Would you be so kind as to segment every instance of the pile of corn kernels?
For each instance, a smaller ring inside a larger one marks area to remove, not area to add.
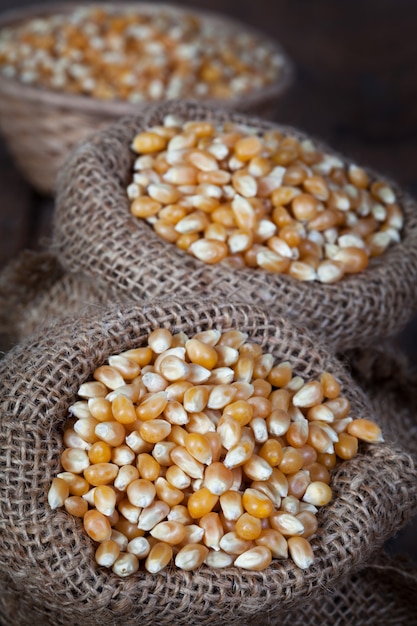
[[[119,99],[137,103],[142,101],[185,98],[229,98],[248,93],[276,82],[282,73],[284,58],[273,45],[246,32],[237,32],[191,15],[163,10],[147,14],[134,7],[124,9],[116,5],[99,7],[76,8],[66,15],[55,15],[34,19],[15,27],[4,28],[0,34],[0,68],[3,75],[16,78],[25,83],[43,86],[55,90],[86,95],[101,99]]]
[[[120,576],[129,576],[141,567],[154,575],[173,562],[180,569],[193,570],[203,564],[216,568],[234,566],[249,570],[263,570],[275,559],[291,558],[298,567],[306,570],[315,559],[309,539],[317,532],[317,510],[332,500],[330,471],[339,459],[346,460],[356,456],[359,441],[382,442],[380,427],[367,419],[351,419],[349,400],[340,394],[340,385],[331,373],[323,372],[319,380],[306,381],[293,373],[289,362],[277,363],[244,333],[237,330],[207,330],[189,337],[183,333],[174,334],[160,327],[149,334],[147,345],[109,358],[108,363],[95,369],[94,379],[81,385],[78,394],[81,399],[70,407],[71,421],[64,433],[63,471],[53,481],[47,497],[52,509],[64,506],[67,512],[83,519],[84,530],[98,544],[95,561]]]
[[[404,214],[390,185],[382,180],[371,180],[365,170],[355,165],[348,165],[335,155],[321,152],[311,140],[301,140],[288,134],[284,136],[274,129],[260,134],[254,128],[229,122],[216,125],[206,121],[185,121],[174,115],[167,115],[162,124],[139,133],[133,138],[132,149],[138,156],[134,165],[133,181],[127,188],[132,214],[149,222],[159,236],[206,263],[226,262],[234,269],[257,268],[281,274],[287,274],[300,281],[337,282],[345,276],[365,270],[371,257],[380,256],[392,244],[400,241]]]

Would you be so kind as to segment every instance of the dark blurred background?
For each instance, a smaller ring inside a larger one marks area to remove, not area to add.
[[[275,117],[278,122],[293,125],[319,136],[336,149],[394,179],[413,195],[417,196],[417,0],[203,0],[199,2],[183,0],[182,5],[207,9],[230,15],[278,40],[293,59],[296,69],[295,81],[289,93],[277,104]],[[16,170],[0,137],[0,268],[23,248],[39,248],[50,233],[53,201],[42,197],[29,188]],[[400,342],[417,365],[417,317],[400,336]],[[414,525],[400,536],[393,545],[394,550],[412,551],[417,556],[417,534]],[[0,11],[38,4],[29,0],[0,0]]]

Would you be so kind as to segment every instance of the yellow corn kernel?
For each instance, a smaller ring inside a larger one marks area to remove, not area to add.
[[[63,441],[64,445],[68,448],[76,448],[88,451],[91,447],[91,443],[89,443],[80,436],[80,434],[76,433],[73,428],[69,428],[64,432]]]
[[[63,506],[65,501],[69,495],[69,487],[67,483],[63,479],[59,478],[54,478],[52,482],[51,486],[48,492],[48,502],[49,506],[53,509]]]
[[[236,157],[242,161],[249,161],[257,156],[261,153],[262,149],[262,143],[259,137],[254,135],[239,139],[234,146],[234,150]]]
[[[62,465],[65,471],[70,472],[76,474],[81,474],[85,469],[89,467],[90,463],[87,452],[85,450],[76,448],[68,448],[63,451],[60,460]]]
[[[326,483],[319,481],[314,481],[309,484],[305,492],[303,497],[303,501],[312,504],[316,506],[322,506],[326,504],[331,500],[332,496],[332,492],[330,487]]]
[[[107,422],[99,422],[95,428],[95,433],[99,439],[105,442],[109,445],[114,447],[120,445],[124,442],[126,435],[126,431],[123,425],[116,421],[111,421]]]
[[[171,465],[166,471],[165,477],[168,482],[175,487],[181,490],[187,489],[191,484],[191,479],[189,475],[176,465]]]
[[[78,517],[83,518],[88,508],[88,502],[80,496],[70,496],[65,499],[64,504],[66,511],[71,514]]]
[[[130,553],[124,553],[122,552],[116,560],[113,565],[112,569],[114,573],[118,576],[122,577],[126,577],[136,572],[139,568],[139,562],[137,558],[134,554]]]
[[[221,539],[224,534],[224,530],[218,513],[210,512],[200,518],[199,522],[199,526],[204,530],[203,543],[209,548],[215,550],[219,550],[219,544]]]
[[[244,552],[238,556],[234,563],[234,566],[244,569],[258,571],[266,569],[270,564],[272,560],[272,553],[268,547],[260,545],[258,545]]]
[[[137,416],[133,402],[127,397],[123,395],[120,395],[115,397],[111,404],[113,417],[118,422],[122,424],[129,424],[134,422],[137,418]]]
[[[155,486],[156,492],[158,499],[166,503],[172,507],[181,503],[184,499],[185,495],[183,491],[175,487],[169,483],[166,479],[162,477],[158,477],[155,482]]]
[[[227,553],[232,554],[239,555],[252,547],[252,541],[247,540],[243,539],[237,535],[235,531],[231,531],[224,534],[220,540],[219,544],[221,549]]]
[[[353,458],[357,454],[358,448],[358,438],[347,433],[339,433],[339,441],[334,444],[335,454],[343,460],[347,460]]]
[[[106,516],[110,516],[114,512],[116,504],[116,492],[111,486],[107,485],[98,485],[94,491],[94,503],[97,510],[101,513]]]
[[[262,458],[266,460],[271,467],[275,467],[279,465],[283,458],[283,454],[282,447],[278,440],[274,439],[268,439],[261,447],[258,454]]]
[[[300,511],[296,516],[299,521],[303,524],[304,528],[304,532],[301,536],[307,539],[316,533],[318,528],[318,522],[316,516],[313,512],[307,510],[305,511]]]
[[[270,372],[267,378],[270,383],[275,387],[285,387],[290,381],[292,377],[292,368],[289,362],[283,362],[273,367]]]
[[[247,488],[242,495],[242,505],[246,512],[255,517],[261,519],[269,518],[273,510],[273,504],[269,498],[263,493],[256,489],[251,488]]]
[[[74,424],[74,429],[75,433],[81,437],[85,441],[92,444],[99,440],[95,432],[95,427],[100,423],[92,417],[88,417],[86,418],[77,420]]]
[[[285,537],[289,537],[297,535],[301,535],[304,531],[304,527],[301,521],[295,516],[289,513],[282,511],[275,511],[270,515],[269,520],[272,528],[276,530],[281,533]]]
[[[177,465],[187,474],[192,478],[199,479],[203,478],[204,465],[199,461],[188,451],[186,447],[178,446],[171,451],[171,461]],[[185,438],[184,441],[185,444]]]
[[[212,462],[206,469],[204,473],[204,486],[208,488],[211,493],[218,496],[222,495],[232,487],[234,480],[234,476],[232,470],[224,466],[224,464],[220,462]]]
[[[149,573],[155,574],[159,572],[165,568],[172,559],[173,555],[173,550],[172,546],[167,543],[163,542],[158,542],[152,546],[150,551],[146,559],[145,564],[145,568]]]
[[[148,420],[152,420],[160,416],[166,408],[168,402],[167,395],[165,391],[160,391],[162,392],[155,393],[142,401],[136,409],[136,414],[139,419],[144,421]]]
[[[151,347],[142,347],[140,348],[135,348],[121,353],[120,355],[129,359],[137,363],[140,367],[144,367],[150,363],[153,355]]]
[[[238,443],[230,447],[227,452],[223,462],[225,466],[231,469],[241,466],[249,460],[252,455],[254,448],[254,443],[250,441],[240,440]]]
[[[332,374],[328,372],[325,372],[321,375],[320,380],[325,398],[332,399],[337,398],[340,394],[341,388],[340,384]]]
[[[237,535],[243,539],[251,541],[257,539],[260,535],[262,531],[262,526],[261,519],[253,516],[246,512],[236,521],[235,531]]]
[[[311,481],[316,479],[311,476],[310,471],[301,470],[294,473],[286,476],[288,485],[288,495],[293,496],[299,499],[303,496],[305,492],[307,487]],[[310,470],[310,466],[308,466],[308,470]]]
[[[126,490],[127,496],[131,504],[137,507],[144,508],[149,506],[153,501],[155,497],[156,493],[156,489],[154,485],[151,481],[141,478],[140,478],[133,481],[128,485]]]
[[[309,465],[306,468],[310,477],[310,481],[319,481],[328,484],[330,483],[330,474],[328,468],[320,462],[314,462]]]
[[[288,549],[291,557],[294,562],[298,567],[302,569],[306,569],[310,567],[314,561],[314,555],[311,546],[307,540],[303,537],[299,536],[293,536],[288,538]]]
[[[154,132],[149,131],[145,131],[140,133],[135,136],[132,142],[132,147],[134,151],[140,154],[150,154],[165,149],[167,143],[167,139],[161,135]]]
[[[98,441],[93,444],[88,452],[89,459],[92,464],[103,463],[109,463],[111,460],[112,452],[112,448],[106,442],[102,441]]]
[[[103,542],[110,539],[112,531],[110,523],[105,515],[94,509],[87,511],[84,516],[83,521],[84,528],[88,535],[95,541]]]
[[[157,460],[154,457],[147,453],[140,453],[136,459],[136,465],[139,472],[140,477],[153,482],[159,476],[161,471],[161,467]]]
[[[191,494],[189,497],[187,505],[188,510],[192,518],[198,519],[211,512],[218,501],[219,497],[209,491],[208,487],[202,487]]]
[[[171,545],[176,545],[182,542],[184,538],[185,534],[185,526],[179,522],[171,521],[162,521],[157,524],[150,530],[150,534],[159,541],[163,541]]]
[[[84,477],[92,486],[106,485],[110,483],[114,480],[118,473],[119,469],[117,465],[110,463],[98,463],[88,466],[84,471]]]
[[[110,539],[109,540],[103,541],[98,547],[95,553],[95,559],[98,564],[105,567],[112,567],[120,554],[120,547],[114,540]]]
[[[121,517],[114,525],[112,534],[111,538],[115,540],[114,535],[115,531],[119,533],[125,538],[125,542],[134,539],[135,537],[144,536],[144,531],[138,528],[137,523],[131,523],[126,518]]]
[[[137,522],[138,528],[145,531],[149,531],[166,518],[170,511],[169,505],[165,502],[158,500],[154,500],[150,505],[146,507],[139,511],[138,521]]]
[[[186,435],[184,440],[184,444],[187,451],[198,461],[206,465],[210,465],[212,461],[212,455],[211,446],[209,441],[204,434],[196,433],[198,432],[191,432]]]
[[[139,516],[141,512],[141,508],[133,505],[127,498],[123,498],[118,504],[118,512],[132,524],[137,524],[138,522]]]
[[[209,551],[207,547],[201,544],[195,543],[190,543],[179,550],[175,557],[175,565],[179,568],[185,571],[190,571],[195,569],[202,565],[207,556]]]
[[[382,442],[383,438],[381,430],[379,426],[374,422],[370,420],[362,418],[359,418],[354,420],[348,425],[347,430],[348,434],[361,440],[367,442],[371,443]]]
[[[348,416],[350,409],[350,403],[348,399],[344,397],[340,396],[334,399],[328,400],[323,404],[331,410],[334,416],[335,420],[340,420],[345,418]]]
[[[278,531],[272,528],[267,528],[262,530],[259,536],[255,539],[255,543],[260,546],[264,546],[268,548],[274,558],[280,558],[284,559],[288,558],[288,548],[287,541],[282,534]]]
[[[147,442],[152,443],[156,443],[164,440],[170,433],[172,427],[170,423],[162,419],[151,419],[142,423],[139,428],[139,432],[142,438]]]
[[[86,383],[82,384],[78,390],[78,394],[80,397],[88,399],[96,397],[104,397],[108,394],[108,389],[104,383],[97,381],[91,381]]]
[[[151,546],[148,540],[144,537],[137,537],[128,542],[127,548],[127,552],[135,555],[139,560],[143,559],[148,556],[149,552],[150,552]]]
[[[83,477],[78,474],[75,474],[71,472],[62,472],[57,475],[57,477],[63,480],[67,483],[69,490],[69,494],[72,496],[82,496],[88,492],[90,487],[87,481]]]

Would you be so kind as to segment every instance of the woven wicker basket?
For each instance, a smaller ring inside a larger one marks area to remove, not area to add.
[[[171,567],[152,577],[142,570],[127,579],[119,579],[110,572],[94,565],[94,545],[83,531],[80,522],[63,511],[51,511],[47,505],[46,494],[52,478],[57,473],[62,442],[62,428],[78,388],[109,355],[142,345],[150,330],[162,325],[174,331],[195,332],[215,327],[219,329],[238,328],[280,360],[291,360],[295,373],[312,379],[325,369],[334,373],[351,402],[353,414],[364,417],[372,415],[367,398],[333,356],[304,331],[299,331],[284,319],[248,305],[216,304],[192,300],[140,306],[136,305],[104,309],[71,322],[58,322],[16,347],[0,363],[1,398],[0,445],[0,519],[4,520],[0,553],[0,611],[9,626],[86,624],[92,626],[112,626],[116,623],[166,626],[262,624],[265,613],[277,615],[315,597],[369,561],[373,553],[409,519],[416,507],[417,493],[416,469],[411,457],[389,444],[362,445],[358,456],[341,464],[333,473],[334,501],[319,512],[320,529],[312,541],[316,559],[310,570],[301,571],[289,561],[275,561],[265,572],[239,571],[236,567],[217,570],[203,566],[196,572],[184,572]]]
[[[33,87],[0,75],[0,130],[3,134],[16,164],[30,183],[40,192],[50,194],[54,192],[56,173],[72,147],[93,132],[105,127],[124,115],[141,113],[147,107],[146,102],[137,105],[124,101],[106,101]],[[257,31],[230,18],[195,9],[183,8],[168,4],[150,3],[122,3],[117,3],[118,8],[133,6],[140,12],[153,13],[162,9],[166,12],[194,14],[216,25],[229,28],[231,32],[249,32],[273,45],[284,60],[283,70],[278,81],[270,86],[257,90],[246,96],[226,99],[209,99],[205,101],[232,110],[248,112],[265,117],[273,117],[276,112],[277,101],[290,85],[293,74],[292,64],[279,45]],[[64,3],[20,9],[3,15],[0,19],[0,28],[13,26],[35,17],[68,12],[77,5]]]

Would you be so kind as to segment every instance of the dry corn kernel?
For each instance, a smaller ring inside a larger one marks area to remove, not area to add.
[[[190,495],[188,500],[187,507],[190,514],[193,519],[197,519],[202,517],[206,515],[212,511],[218,500],[218,496],[210,492],[207,487],[202,487]]]
[[[307,569],[313,563],[314,557],[313,551],[310,544],[304,537],[300,536],[293,536],[288,538],[288,549],[291,556],[293,560],[298,567],[302,569]]]
[[[65,501],[69,496],[69,487],[67,483],[63,479],[59,478],[54,478],[48,493],[48,502],[49,506],[53,509],[63,506]]]
[[[347,430],[348,434],[361,440],[371,443],[379,442],[383,441],[382,433],[380,427],[375,423],[369,420],[365,419],[355,419],[348,425]]]
[[[69,490],[69,494],[72,496],[82,496],[86,494],[89,490],[89,485],[87,481],[80,475],[69,472],[63,472],[59,473],[57,477],[63,480],[67,483]]]
[[[294,541],[290,551],[290,538],[310,538],[317,530],[317,507],[324,506],[332,499],[330,471],[340,459],[350,459],[357,453],[358,440],[381,441],[380,428],[370,420],[349,418],[350,402],[340,394],[340,384],[330,372],[324,372],[318,381],[307,381],[293,373],[289,362],[278,364],[244,333],[234,330],[222,332],[212,329],[200,332],[191,338],[183,333],[174,334],[166,328],[154,330],[150,337],[154,349],[135,349],[109,359],[113,365],[100,368],[94,386],[81,386],[81,394],[89,396],[88,401],[80,401],[69,413],[87,424],[95,422],[93,432],[102,439],[90,444],[69,426],[64,437],[64,445],[75,443],[82,447],[65,449],[61,457],[64,470],[52,484],[48,498],[52,509],[63,505],[68,512],[82,518],[88,534],[96,541],[108,542],[96,558],[124,576],[133,573],[146,558],[145,570],[158,572],[173,558],[172,544],[181,555],[176,566],[186,569],[207,562],[218,568],[237,561],[237,566],[264,569],[272,558],[287,558],[289,552],[301,569],[311,563],[311,549]],[[164,377],[164,362],[174,357],[186,365],[184,379],[172,383]],[[108,419],[108,411],[115,408],[113,418],[126,408],[135,420],[129,425]],[[101,394],[104,379],[112,386],[119,376],[120,385],[104,398]],[[89,440],[92,431],[90,427],[80,431]],[[218,561],[209,555],[214,551],[222,554]],[[92,417],[89,406],[105,421]],[[126,387],[134,387],[136,394],[125,393]]]
[[[164,542],[159,542],[152,546],[146,559],[145,564],[145,569],[149,572],[154,574],[157,573],[166,567],[171,560],[173,555],[173,551],[172,546]]]
[[[363,271],[368,265],[369,257],[381,255],[389,245],[399,240],[403,221],[401,208],[393,203],[396,195],[389,186],[381,181],[370,181],[360,168],[345,166],[339,159],[316,150],[304,150],[298,140],[290,136],[275,139],[273,131],[257,137],[253,129],[243,129],[231,123],[211,127],[211,134],[200,139],[184,129],[195,122],[177,121],[177,127],[169,127],[171,137],[167,150],[158,152],[174,165],[169,179],[180,195],[176,201],[191,209],[199,209],[175,222],[177,230],[183,234],[178,238],[166,222],[162,236],[202,261],[211,264],[225,261],[230,267],[243,268],[247,266],[277,273],[285,273],[297,280],[318,280],[324,283],[334,283],[349,274]],[[131,204],[147,202],[157,184],[151,181]],[[160,208],[154,228],[158,231],[165,215],[165,207]],[[175,168],[183,168],[185,163],[188,187]],[[159,173],[155,164],[149,163],[149,171]],[[363,217],[364,203],[372,217]],[[182,152],[180,158],[173,155],[178,149]],[[195,177],[200,184],[196,193]],[[167,126],[156,127],[158,133]],[[329,244],[330,230],[333,238]]]
[[[102,542],[110,539],[112,530],[110,523],[105,515],[94,509],[86,511],[83,520],[84,528],[89,536],[95,541]]]

